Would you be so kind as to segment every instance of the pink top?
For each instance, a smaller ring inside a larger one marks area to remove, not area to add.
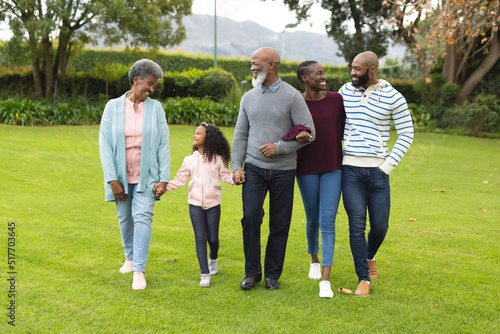
[[[135,184],[139,183],[140,177],[140,162],[142,139],[142,135],[144,111],[144,103],[143,101],[139,103],[137,113],[134,109],[134,103],[126,97],[125,110],[125,139],[126,155],[127,177],[129,184]]]
[[[200,154],[198,151],[194,151],[192,155],[186,157],[180,169],[177,173],[174,179],[169,182],[167,186],[168,191],[174,190],[179,188],[186,184],[191,176],[191,179],[188,185],[188,203],[195,206],[198,206],[205,210],[216,206],[220,204],[222,199],[222,195],[220,180],[229,184],[234,185],[232,174],[223,162],[221,157],[217,154],[211,162],[206,161],[205,156]]]

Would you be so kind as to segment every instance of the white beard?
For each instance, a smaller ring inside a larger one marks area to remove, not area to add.
[[[252,78],[252,83],[253,87],[257,87],[264,83],[267,77],[267,72],[263,71],[258,72],[258,73],[256,78]]]

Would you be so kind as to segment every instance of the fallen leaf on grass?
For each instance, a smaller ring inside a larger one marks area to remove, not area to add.
[[[339,288],[338,291],[345,294],[351,294],[352,292],[351,290],[343,288]]]
[[[482,208],[479,208],[479,211],[486,212],[486,210]]]
[[[417,219],[415,218],[409,218],[409,221],[417,221]]]
[[[440,192],[447,192],[444,190],[440,190]]]
[[[488,183],[487,179],[486,181],[483,181],[483,184],[488,184]]]

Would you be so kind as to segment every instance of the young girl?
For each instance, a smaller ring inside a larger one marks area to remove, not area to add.
[[[185,158],[181,167],[173,180],[168,183],[167,190],[171,191],[183,187],[191,176],[188,186],[188,195],[189,211],[195,236],[196,250],[201,273],[200,287],[210,287],[210,276],[218,273],[217,261],[219,244],[219,224],[221,211],[220,207],[221,199],[221,187],[220,180],[229,184],[234,185],[232,174],[227,166],[230,159],[230,145],[219,128],[214,125],[203,123],[196,130],[192,140],[193,154]],[[210,260],[207,265],[207,241],[210,249]]]

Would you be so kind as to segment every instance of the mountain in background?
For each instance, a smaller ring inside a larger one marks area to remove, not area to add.
[[[217,17],[217,55],[228,57],[242,57],[249,58],[256,49],[266,46],[274,48],[282,55],[283,33],[277,33],[251,21],[238,22],[224,17]],[[315,60],[323,64],[328,63],[332,65],[342,65],[346,64],[345,58],[337,56],[338,48],[333,39],[323,34],[287,29],[285,33],[285,59],[298,61]],[[213,55],[214,47],[214,23],[213,16],[209,15],[194,14],[183,18],[183,23],[188,37],[179,45],[165,50],[170,51],[182,51],[188,54],[208,54]],[[390,57],[402,59],[406,50],[405,46],[390,47],[389,53]]]

